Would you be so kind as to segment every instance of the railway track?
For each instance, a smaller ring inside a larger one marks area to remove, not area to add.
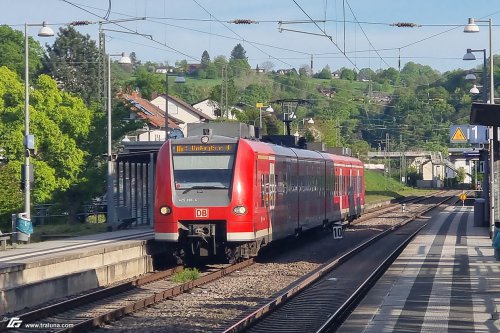
[[[234,323],[221,331],[226,332],[327,332],[334,331],[337,326],[341,324],[345,317],[389,266],[409,242],[426,224],[426,219],[419,217],[429,211],[457,197],[454,194],[443,199],[434,196],[426,199],[426,201],[418,200],[420,208],[416,209],[412,205],[412,215],[403,221],[360,244],[340,257],[324,265],[291,285],[263,305],[243,315]],[[377,242],[383,239],[384,245],[377,248]],[[390,209],[382,212],[384,214],[391,211]]]
[[[166,279],[180,269],[179,267],[120,285],[53,305],[45,308],[27,313],[19,317],[23,324],[30,323],[69,323],[73,327],[64,329],[49,331],[70,332],[88,331],[118,319],[121,317],[158,302],[181,294],[198,286],[215,280],[230,273],[251,265],[254,261],[250,261],[231,266],[222,266],[214,268],[215,272],[205,272],[201,279],[180,285]],[[292,286],[288,288],[292,293],[282,293],[281,299],[277,300],[275,304],[268,303],[268,310],[273,309],[295,295],[303,287]],[[418,204],[419,200],[407,201],[408,212],[418,215],[423,213],[416,206],[428,207],[429,204]],[[388,215],[400,209],[401,202],[389,208],[381,209],[369,214]],[[246,320],[248,324],[263,316],[267,311],[256,312]],[[342,264],[348,261],[349,254],[336,260],[333,266]],[[309,276],[300,280],[304,282],[316,279]],[[228,331],[239,331],[248,327],[244,326]],[[6,322],[0,322],[0,328],[5,328]],[[328,273],[325,271],[317,274],[322,276]],[[369,246],[362,243],[358,248]],[[30,330],[23,329],[18,332],[26,332]],[[398,213],[392,215],[402,215]]]
[[[10,332],[40,332],[40,327],[36,329],[34,325],[44,328],[46,332],[86,332],[114,320],[148,306],[176,296],[202,285],[213,281],[233,272],[244,268],[253,264],[253,260],[252,259],[231,265],[221,265],[211,266],[201,274],[201,278],[184,283],[176,283],[169,280],[172,275],[182,270],[182,266],[155,273],[138,279],[71,299],[20,315],[16,318],[23,321],[23,328],[19,328]],[[3,320],[0,324],[0,330],[6,330],[8,321]],[[61,323],[65,323],[66,329],[55,329]],[[27,324],[34,324],[29,328]]]

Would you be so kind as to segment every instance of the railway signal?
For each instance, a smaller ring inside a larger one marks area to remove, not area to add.
[[[467,195],[465,193],[461,193],[459,196],[459,198],[462,202],[462,206],[464,206],[464,202],[467,198]]]

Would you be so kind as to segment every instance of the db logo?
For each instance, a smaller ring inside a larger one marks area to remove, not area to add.
[[[195,208],[195,218],[208,218],[209,214],[208,208]]]

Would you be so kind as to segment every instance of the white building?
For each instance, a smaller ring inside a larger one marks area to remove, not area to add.
[[[169,118],[174,118],[182,122],[178,124],[184,135],[187,136],[187,123],[200,123],[209,121],[215,118],[195,108],[188,103],[178,98],[173,96],[169,96],[168,101],[168,114]],[[164,114],[166,108],[165,95],[160,95],[152,99],[151,104],[152,104],[163,111]]]
[[[193,105],[194,108],[209,116],[213,119],[219,118],[220,117],[218,113],[219,111],[219,103],[210,99],[206,99],[201,101],[194,104]],[[230,110],[228,119],[232,120],[236,120],[236,111],[240,112],[240,110],[233,107],[231,107],[231,112]]]

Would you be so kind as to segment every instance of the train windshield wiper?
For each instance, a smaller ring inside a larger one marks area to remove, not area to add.
[[[188,188],[183,191],[183,195],[184,194],[192,190],[197,189],[227,189],[227,187],[221,186],[195,186]]]

